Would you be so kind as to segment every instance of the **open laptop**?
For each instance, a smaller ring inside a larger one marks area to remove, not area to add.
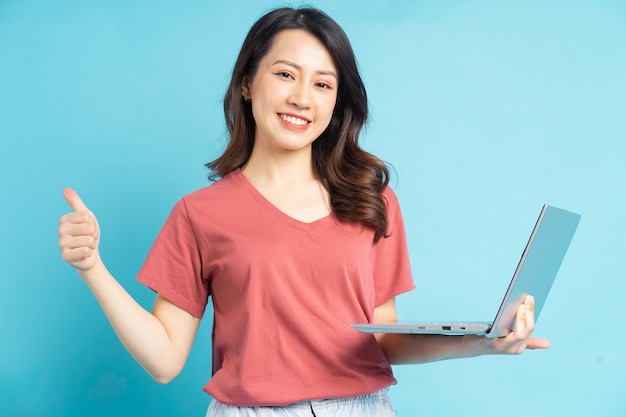
[[[517,310],[528,294],[535,298],[535,319],[537,319],[545,302],[551,287],[567,251],[580,219],[581,215],[548,205],[544,205],[510,283],[495,319],[491,322],[419,323],[371,324],[353,324],[352,327],[360,331],[371,333],[445,334],[453,335],[468,334],[486,335],[491,338],[504,336],[512,331]]]

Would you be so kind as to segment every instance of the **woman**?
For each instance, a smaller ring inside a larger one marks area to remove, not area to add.
[[[244,42],[223,104],[231,141],[223,155],[208,165],[216,182],[183,198],[173,209],[137,278],[158,293],[151,313],[139,306],[108,272],[98,254],[99,232],[97,220],[72,189],[63,192],[74,211],[62,217],[59,232],[63,258],[75,267],[96,296],[123,345],[154,379],[165,384],[177,375],[185,363],[209,297],[214,305],[213,352],[213,377],[203,389],[214,398],[206,416],[338,415],[394,416],[386,391],[395,382],[389,363],[415,363],[493,353],[521,353],[526,348],[547,348],[549,342],[531,337],[534,325],[532,296],[519,309],[514,332],[498,340],[467,336],[459,337],[380,334],[374,337],[350,329],[351,322],[397,322],[395,296],[413,288],[403,223],[397,199],[387,184],[389,172],[381,161],[359,148],[358,137],[367,117],[367,98],[349,41],[340,26],[319,10],[282,8],[269,13],[256,22]]]

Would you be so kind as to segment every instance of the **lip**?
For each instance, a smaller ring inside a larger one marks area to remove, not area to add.
[[[283,125],[291,129],[300,130],[306,130],[312,122],[312,121],[307,118],[300,115],[295,114],[291,113],[277,113],[278,118]],[[292,123],[285,119],[285,117],[299,119],[307,122],[303,124],[298,124]]]

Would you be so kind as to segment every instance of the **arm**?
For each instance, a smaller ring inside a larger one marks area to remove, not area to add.
[[[376,333],[376,338],[391,363],[396,364],[423,363],[448,359],[471,357],[488,354],[522,354],[526,348],[533,349],[542,349],[550,347],[549,341],[531,337],[534,329],[534,299],[529,296],[518,310],[515,325],[515,330],[505,337],[492,339],[481,336],[470,335],[460,336],[434,335],[417,335],[382,333]],[[374,310],[374,323],[389,323],[398,322],[397,317],[395,297]]]
[[[137,362],[159,383],[168,383],[181,371],[189,353],[200,323],[200,319],[193,317],[161,296],[157,296],[152,313],[144,309],[130,296],[107,270],[99,255],[98,249],[100,234],[97,220],[73,190],[66,189],[63,194],[74,211],[61,218],[59,229],[59,240],[63,259],[75,268],[93,293],[121,342]]]

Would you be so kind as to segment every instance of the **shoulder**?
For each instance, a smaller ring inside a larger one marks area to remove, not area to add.
[[[391,186],[388,186],[383,190],[382,195],[385,200],[389,210],[393,209],[391,208],[399,207],[399,201],[397,195]]]
[[[198,230],[204,230],[212,224],[229,224],[237,220],[250,205],[249,193],[234,172],[207,186],[190,193],[178,200],[173,207],[168,218],[168,223],[174,224],[181,228],[188,227]]]
[[[386,205],[389,224],[387,229],[391,230],[397,228],[399,224],[403,224],[404,222],[402,211],[399,199],[395,191],[388,185],[382,193]]]
[[[184,196],[173,206],[170,216],[199,220],[208,216],[214,217],[219,213],[226,213],[240,210],[240,208],[249,204],[248,193],[238,177],[237,173],[233,172],[207,186],[203,187]]]
[[[241,199],[245,187],[242,186],[241,175],[240,171],[236,170],[228,174],[224,177],[205,187],[203,187],[191,193],[184,196],[180,202],[188,207],[204,206],[208,204],[224,203],[232,200],[237,201]]]

